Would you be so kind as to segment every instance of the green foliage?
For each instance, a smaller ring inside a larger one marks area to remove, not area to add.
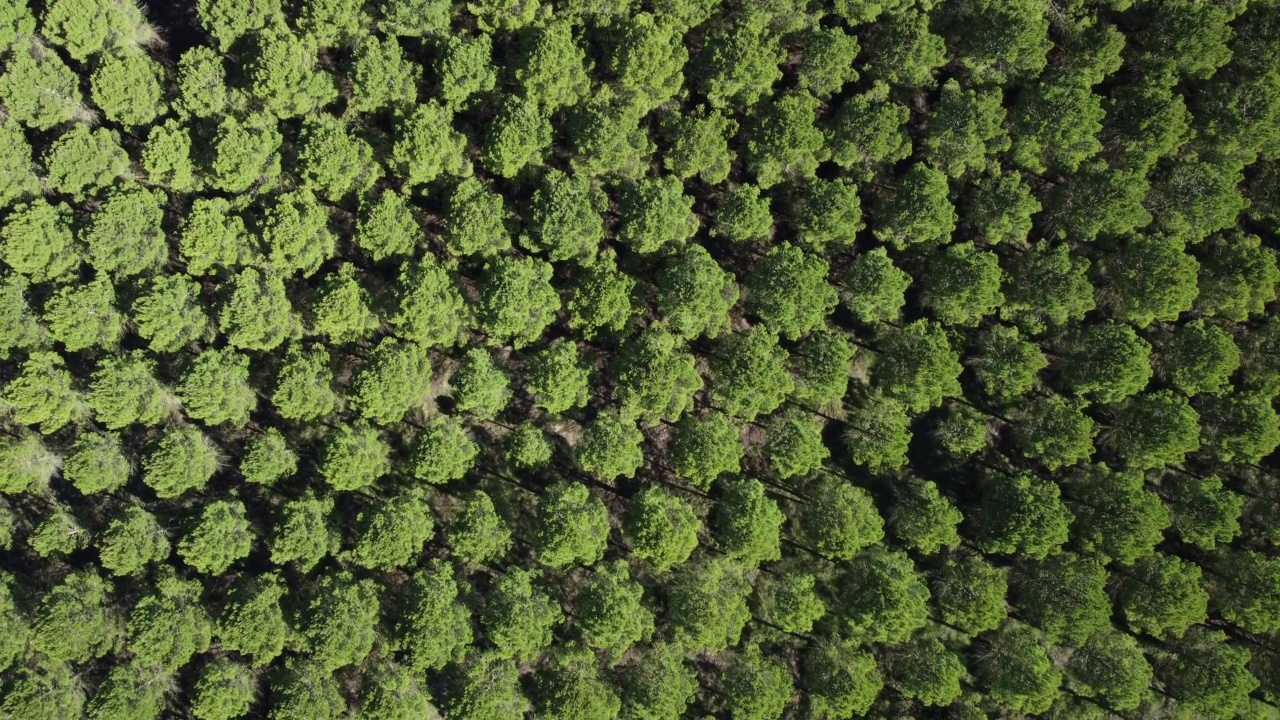
[[[117,346],[124,329],[124,317],[115,309],[116,299],[113,285],[106,276],[99,276],[89,283],[60,287],[46,303],[43,317],[53,339],[61,342],[68,352],[78,352],[94,348],[113,350]]]
[[[863,229],[861,207],[856,185],[846,179],[831,181],[815,179],[810,181],[804,196],[796,209],[794,221],[799,234],[798,240],[807,247],[820,252],[829,244],[840,246],[849,246],[857,233]]]
[[[710,652],[720,651],[737,644],[744,626],[751,617],[746,599],[752,589],[743,576],[741,568],[733,561],[723,558],[717,558],[700,563],[684,565],[677,570],[669,587],[667,602],[667,613],[674,630],[675,639],[689,648]]]
[[[834,127],[828,140],[831,146],[832,160],[843,168],[857,172],[861,180],[869,180],[875,175],[875,167],[883,163],[893,163],[910,156],[912,147],[911,139],[901,128],[908,120],[910,112],[907,107],[890,100],[890,88],[884,81],[878,79],[867,92],[846,98],[834,115]]]
[[[775,501],[767,497],[764,485],[760,481],[752,479],[735,479],[724,484],[724,493],[712,521],[717,546],[729,557],[740,561],[749,566],[756,566],[763,562],[775,561],[781,558],[781,528],[786,518]]]
[[[820,101],[806,92],[783,95],[777,100],[768,100],[760,104],[748,127],[749,140],[746,146],[745,162],[755,173],[760,187],[768,188],[793,177],[813,178],[819,163],[828,158],[823,136],[814,123]]]
[[[553,452],[551,442],[545,433],[534,425],[522,425],[514,430],[507,438],[505,455],[508,462],[518,468],[523,469],[537,468],[546,465],[551,459]]]
[[[809,502],[798,516],[798,528],[806,543],[823,556],[833,560],[849,560],[866,548],[880,542],[884,537],[883,522],[868,492],[860,487],[843,482],[835,476],[823,475],[811,489]]]
[[[987,164],[987,157],[1008,150],[1011,144],[1004,130],[1005,113],[1002,103],[1002,93],[998,90],[980,90],[962,89],[959,83],[952,78],[942,86],[939,100],[931,115],[922,144],[924,158],[932,165],[942,170],[950,177],[961,177],[970,171],[981,171]]]
[[[88,546],[89,542],[88,533],[72,514],[61,508],[55,508],[34,527],[27,539],[27,545],[39,556],[47,559],[63,557]]]
[[[455,683],[455,691],[451,693],[447,711],[459,717],[492,718],[508,718],[512,720],[523,717],[532,710],[531,702],[521,693],[519,668],[517,662],[499,652],[490,651],[478,653],[460,668]],[[523,0],[530,5],[536,7],[536,0]],[[485,0],[492,3],[500,0]]]
[[[641,124],[642,116],[646,108],[642,105],[617,101],[611,93],[605,92],[572,112],[570,125],[571,137],[577,156],[573,160],[573,171],[584,175],[600,177],[614,175],[634,180],[648,172],[649,158],[655,148]]]
[[[503,103],[486,137],[483,162],[487,169],[502,177],[515,178],[526,166],[540,164],[552,141],[552,125],[537,97],[508,96]]]
[[[931,257],[925,276],[920,300],[944,325],[977,325],[984,316],[992,314],[1003,304],[1004,298],[1000,291],[1002,274],[996,253],[976,250],[972,243],[966,242],[949,245]]]
[[[1207,477],[1179,476],[1172,479],[1168,502],[1175,532],[1186,542],[1207,550],[1213,550],[1217,545],[1230,543],[1240,532],[1240,520],[1244,499],[1225,486],[1219,477],[1211,475]]]
[[[825,281],[829,271],[827,262],[785,242],[770,250],[753,268],[746,280],[747,299],[746,310],[780,332],[786,338],[794,340],[822,326],[826,316],[832,312],[839,301],[836,291]]]
[[[1275,252],[1271,248],[1263,247],[1258,236],[1232,232],[1211,243],[1200,270],[1197,306],[1205,314],[1236,322],[1242,322],[1252,315],[1262,314],[1266,305],[1276,298],[1276,287],[1280,280],[1280,269],[1277,265]]]
[[[916,163],[902,176],[888,193],[880,196],[873,210],[877,222],[873,229],[874,237],[899,249],[916,244],[932,245],[947,242],[955,228],[957,215],[948,197],[948,188],[946,175],[924,163]]]
[[[122,278],[156,270],[168,261],[168,250],[162,225],[165,194],[130,184],[120,186],[108,192],[106,199],[94,214],[89,229],[84,235],[89,251],[89,262],[96,270]]]
[[[853,463],[866,466],[872,472],[882,472],[895,470],[906,464],[908,447],[912,436],[906,405],[895,399],[877,394],[872,396],[850,416],[844,435],[844,443]]]
[[[169,416],[174,406],[173,397],[156,378],[156,363],[141,351],[133,351],[126,354],[103,359],[95,370],[86,400],[98,421],[111,430],[126,428],[134,422],[153,427]]]
[[[198,188],[200,184],[196,177],[196,169],[192,160],[191,138],[186,129],[174,120],[166,120],[164,124],[153,128],[143,149],[142,163],[150,183],[162,185],[175,192],[190,191]]]
[[[554,270],[549,263],[528,257],[517,260],[507,257],[499,257],[485,265],[484,274],[480,284],[481,300],[477,308],[481,326],[488,335],[490,343],[500,345],[511,344],[518,349],[536,341],[553,321],[561,306],[561,300],[550,283]]]
[[[765,458],[774,472],[784,480],[795,477],[802,477],[821,467],[830,453],[822,439],[823,423],[817,418],[797,410],[788,410],[776,416],[770,427],[769,438],[762,449]]]
[[[977,634],[997,628],[1007,615],[1005,601],[1008,585],[1006,568],[993,566],[977,556],[971,558],[949,559],[935,576],[932,585],[932,595],[943,620],[970,633]]]
[[[464,177],[471,175],[471,163],[464,157],[465,138],[452,127],[452,112],[434,102],[415,105],[411,112],[404,112],[397,116],[395,142],[388,167],[410,186],[428,183],[444,173]]]
[[[289,419],[310,420],[331,414],[336,407],[337,397],[332,388],[332,372],[329,367],[330,357],[328,351],[322,346],[291,345],[284,357],[284,362],[280,369],[270,401],[282,416]]]
[[[766,580],[758,581],[757,590],[758,604],[769,618],[785,631],[793,633],[810,633],[814,624],[828,612],[826,606],[815,590],[816,577],[812,575],[790,572],[775,580]]]
[[[1092,466],[1083,476],[1071,484],[1071,505],[1075,512],[1075,538],[1082,550],[1126,566],[1133,564],[1137,559],[1151,555],[1164,537],[1164,530],[1170,526],[1170,514],[1159,496],[1143,489],[1143,475],[1139,472],[1114,473],[1102,466]]]
[[[738,131],[738,123],[718,110],[708,111],[702,107],[686,115],[673,113],[663,119],[663,132],[669,138],[671,146],[664,157],[664,167],[684,180],[697,175],[705,182],[715,184],[722,183],[728,176],[736,155],[730,150],[728,140]]]
[[[62,476],[72,483],[83,495],[114,491],[127,483],[131,470],[130,459],[124,452],[118,436],[86,432],[80,434],[62,464]],[[17,455],[15,466],[28,472],[33,472],[40,467],[40,455],[37,448],[33,447]]]
[[[205,506],[203,511],[178,544],[177,551],[182,560],[199,572],[212,575],[220,575],[238,560],[248,556],[251,551],[255,538],[253,528],[247,518],[244,504],[238,501],[215,501]]]
[[[207,118],[221,114],[228,104],[228,95],[226,85],[226,71],[221,55],[210,47],[197,45],[183,52],[178,62],[176,82],[179,94],[173,105],[179,115]]]
[[[1120,587],[1118,601],[1126,623],[1133,630],[1162,638],[1181,637],[1189,626],[1205,621],[1210,596],[1203,587],[1201,567],[1177,557],[1156,553],[1137,560],[1133,567],[1131,575],[1125,578]]]
[[[33,282],[38,283],[64,278],[78,269],[83,258],[83,249],[76,241],[72,232],[72,210],[65,202],[52,205],[40,198],[28,204],[24,203],[13,207],[5,225],[0,231],[0,255],[6,264]]]
[[[360,567],[387,572],[410,565],[422,552],[423,547],[434,535],[434,525],[429,506],[419,497],[412,493],[403,493],[380,499],[370,507],[357,513],[354,534],[355,546],[344,558]]]
[[[286,636],[289,632],[280,602],[287,591],[279,575],[274,573],[265,573],[246,578],[232,588],[218,620],[215,635],[223,648],[237,652],[248,657],[252,666],[259,667],[267,665],[282,652]]]
[[[1202,714],[1207,717],[1228,718],[1244,711],[1249,703],[1249,696],[1260,684],[1248,671],[1249,651],[1226,644],[1224,633],[1196,627],[1174,645],[1175,652],[1158,670],[1157,678],[1180,700],[1179,704],[1190,712]]]
[[[378,180],[383,171],[375,161],[373,148],[362,138],[351,133],[341,120],[326,114],[308,116],[303,122],[298,151],[299,171],[304,185],[326,197],[337,200],[355,191],[366,190]]]
[[[502,196],[495,193],[485,184],[474,178],[466,178],[455,187],[449,197],[445,220],[445,245],[452,254],[494,256],[511,247],[511,242],[505,224],[507,214]]]
[[[983,494],[978,514],[980,529],[980,545],[985,551],[1009,554],[1018,553],[1040,560],[1058,549],[1066,542],[1073,515],[1061,501],[1058,485],[1025,475],[1002,477],[991,483]]]
[[[739,428],[723,412],[712,412],[700,417],[690,414],[686,415],[673,426],[668,448],[671,464],[676,474],[703,491],[707,490],[718,477],[726,473],[738,473],[745,451],[739,438]]]
[[[574,342],[554,344],[530,356],[526,372],[526,388],[537,405],[555,416],[572,408],[584,406],[589,398],[589,369],[580,365],[578,349]]]
[[[278,121],[272,114],[250,114],[243,122],[232,116],[225,116],[219,124],[213,147],[212,176],[211,185],[230,193],[243,193],[257,185],[263,188],[271,186],[281,173],[281,157],[280,150],[283,139],[278,127]]]
[[[396,618],[394,635],[406,649],[410,667],[420,672],[440,668],[451,662],[460,662],[472,640],[470,612],[458,599],[460,588],[454,578],[452,568],[444,561],[435,558],[410,577],[407,591]]]
[[[283,478],[293,475],[297,469],[298,457],[288,446],[283,435],[275,428],[268,428],[265,432],[251,439],[246,445],[240,465],[240,472],[246,481],[266,485],[271,485]]]
[[[1018,93],[1011,116],[1011,127],[1013,138],[1012,152],[1015,163],[1022,168],[1037,173],[1043,173],[1050,169],[1074,173],[1083,162],[1099,152],[1102,146],[1097,138],[1105,115],[1101,99],[1088,85],[1071,76],[1045,78],[1025,87]]]
[[[1258,463],[1280,445],[1280,423],[1270,398],[1263,394],[1246,392],[1232,392],[1215,397],[1207,397],[1200,405],[1201,427],[1201,444],[1204,451],[1221,462]]]
[[[248,422],[249,414],[256,408],[257,396],[249,382],[249,357],[228,349],[208,349],[196,356],[183,375],[177,391],[187,415],[208,425],[228,423],[236,427],[242,427]]]
[[[1063,552],[1036,563],[1027,563],[1014,578],[1018,605],[1025,619],[1042,630],[1050,643],[1080,647],[1092,634],[1109,626],[1110,602],[1105,592],[1106,572],[1102,560]]]
[[[1000,309],[1001,317],[1015,323],[1024,331],[1031,334],[1043,333],[1049,326],[1060,326],[1083,319],[1086,314],[1095,308],[1094,289],[1088,280],[1087,273],[1091,264],[1089,260],[1072,254],[1066,244],[1051,245],[1045,241],[1033,245],[1032,249],[1017,256],[1006,265],[1003,292],[1005,303]]]
[[[621,402],[624,413],[650,421],[661,419],[674,422],[693,405],[693,395],[703,387],[703,380],[696,368],[695,359],[664,326],[655,325],[628,339],[613,362],[612,370],[616,378],[614,397]]]
[[[499,414],[508,404],[512,396],[509,377],[494,361],[492,353],[482,348],[472,348],[464,357],[450,380],[456,405],[459,410],[470,413],[480,419],[490,419]]]
[[[8,382],[0,396],[0,409],[6,410],[17,423],[24,425],[38,425],[41,434],[49,435],[84,415],[83,400],[74,387],[72,378],[62,357],[54,352],[32,352],[21,365],[21,373]]]
[[[502,518],[497,514],[492,500],[488,494],[482,491],[476,491],[466,497],[463,506],[447,529],[447,539],[454,552],[471,565],[484,565],[501,559],[511,546],[511,532]]]
[[[585,66],[585,54],[574,38],[571,24],[554,20],[523,32],[516,47],[513,78],[526,96],[537,101],[548,113],[561,107],[573,104],[587,92],[588,78]]]
[[[466,106],[475,96],[492,91],[496,83],[496,74],[492,60],[492,38],[488,35],[473,37],[451,35],[446,42],[437,70],[440,81],[440,94],[448,107],[456,109]],[[438,3],[443,6],[438,0],[424,0]]]
[[[405,264],[400,270],[394,293],[395,311],[388,319],[401,334],[424,346],[447,345],[457,344],[463,331],[463,323],[469,313],[461,295],[448,271],[432,258],[418,262]]]
[[[677,718],[681,716],[698,688],[696,673],[684,661],[685,652],[681,646],[672,643],[660,642],[650,646],[637,662],[626,667],[622,674],[621,685],[625,710],[630,717],[658,720],[662,718]]]
[[[280,720],[337,720],[346,709],[346,703],[341,693],[338,681],[332,677],[332,672],[321,663],[306,658],[290,657],[272,673],[270,683],[273,691],[271,717]]]
[[[196,680],[191,706],[192,715],[199,720],[230,720],[248,713],[255,698],[257,687],[257,680],[250,669],[244,665],[221,657],[206,664]]]
[[[904,695],[919,700],[923,705],[946,706],[961,696],[961,683],[967,673],[964,664],[936,638],[917,640],[906,646],[901,653],[894,656],[891,664],[892,682]]]
[[[625,186],[619,200],[619,210],[621,221],[618,232],[618,239],[632,251],[642,254],[655,253],[668,243],[683,243],[695,233],[698,227],[698,218],[692,211],[693,199],[683,194],[683,186],[677,177],[669,174],[656,177],[643,179],[638,183]]]
[[[842,301],[858,320],[868,324],[883,321],[892,321],[897,319],[905,302],[904,294],[912,281],[908,274],[895,266],[884,248],[876,248],[867,252],[859,254],[849,266],[844,277],[840,295]]]
[[[58,125],[87,115],[76,74],[56,54],[32,42],[29,46],[16,48],[7,64],[6,70],[0,77],[0,99],[12,117],[26,126],[41,130],[48,130]]]
[[[656,487],[648,487],[631,499],[623,520],[623,533],[635,556],[647,561],[659,573],[668,571],[671,567],[685,562],[697,546],[699,529],[701,524],[691,505],[687,501]]]
[[[907,10],[888,15],[868,46],[868,73],[894,84],[909,86],[928,86],[933,84],[932,72],[946,63],[946,48],[943,38],[929,32],[929,15],[913,10]]]
[[[956,529],[963,519],[963,515],[949,499],[940,495],[936,484],[931,481],[912,484],[901,492],[891,518],[895,535],[909,547],[923,554],[931,555],[943,548],[953,549],[959,545],[960,539]]]
[[[165,671],[150,669],[134,664],[113,667],[88,705],[88,717],[99,718],[159,718],[166,705],[166,692],[173,682],[172,675]]]
[[[251,264],[255,260],[253,248],[242,218],[233,211],[230,203],[223,198],[201,199],[194,200],[191,210],[181,225],[178,251],[186,265],[187,273],[194,276],[207,275],[224,268],[229,269],[241,265]]]
[[[342,491],[357,490],[368,486],[391,470],[389,454],[391,450],[380,437],[376,429],[365,423],[341,424],[324,439],[320,455],[319,473],[334,489]]]
[[[773,330],[763,325],[755,325],[745,332],[730,334],[721,340],[719,349],[711,368],[712,375],[711,398],[715,405],[732,416],[750,422],[762,414],[767,414],[776,410],[795,387],[786,365],[790,354],[780,346]]]
[[[1063,674],[1054,666],[1034,629],[1008,620],[999,630],[980,636],[984,651],[973,673],[992,701],[1009,710],[1038,714],[1048,710],[1057,696]]]
[[[851,561],[849,573],[844,577],[840,590],[843,614],[849,631],[869,642],[903,642],[915,631],[927,624],[927,602],[930,595],[927,587],[917,574],[911,561],[905,553],[876,551],[859,555]]]
[[[0,121],[0,160],[0,168],[7,180],[0,188],[0,207],[8,206],[16,200],[31,198],[40,194],[42,189],[32,158],[32,148],[26,139],[18,122],[9,116]],[[4,76],[0,76],[0,88],[4,88]],[[5,251],[6,261],[9,251]]]
[[[631,297],[636,285],[634,278],[618,269],[614,254],[606,251],[589,267],[582,269],[568,303],[569,326],[580,333],[584,339],[591,340],[602,330],[616,333],[622,330],[632,315],[633,310]]]
[[[170,548],[167,532],[159,523],[157,518],[140,506],[129,505],[115,514],[97,539],[101,564],[116,576],[136,575],[144,572],[148,564],[161,562],[169,558]]]
[[[318,43],[313,35],[297,36],[282,28],[271,27],[254,35],[254,51],[250,56],[246,69],[254,97],[261,101],[267,111],[282,119],[308,114],[336,99],[338,92],[334,79],[316,66],[318,62]]]
[[[309,572],[336,548],[338,543],[337,533],[330,527],[328,518],[332,515],[335,503],[331,496],[308,496],[284,504],[279,510],[270,540],[271,562],[280,567],[292,561],[301,572]]]
[[[386,336],[378,344],[360,367],[351,382],[351,405],[362,417],[382,425],[398,423],[406,413],[422,406],[431,390],[431,363],[426,349],[420,345]]]
[[[730,325],[728,316],[739,295],[733,274],[721,268],[702,245],[689,245],[658,276],[658,314],[679,337],[692,338],[700,336],[715,337]]]
[[[768,28],[769,15],[762,12],[746,12],[732,23],[718,27],[708,36],[696,63],[701,69],[698,79],[698,86],[707,96],[714,108],[740,104],[746,106],[754,105],[783,76],[778,64],[783,63],[785,54]]]
[[[129,156],[120,146],[119,134],[104,128],[91,129],[84,125],[76,125],[48,146],[40,159],[48,172],[46,181],[51,189],[78,197],[87,191],[96,192],[107,188],[129,171]]]
[[[799,86],[821,99],[825,99],[839,92],[846,83],[858,79],[858,74],[854,67],[854,61],[861,49],[856,36],[849,35],[841,27],[812,29],[804,39],[804,48],[798,72]]]
[[[92,96],[95,103],[103,112],[107,119],[128,127],[142,126],[151,122],[166,109],[163,99],[165,78],[163,68],[144,53],[135,51],[105,57],[91,77]]]
[[[327,335],[332,343],[354,342],[368,336],[380,327],[380,320],[369,307],[369,295],[355,278],[355,265],[343,264],[337,272],[326,274],[321,281],[310,309],[311,313],[310,324],[312,333]]]
[[[1049,29],[1049,6],[1045,0],[1029,0],[1022,2],[1003,2],[999,0],[979,0],[956,9],[957,19],[962,24],[957,36],[957,54],[966,70],[981,80],[1001,83],[1007,79],[1015,81],[1036,78],[1047,65],[1047,55],[1054,45],[1047,37]]]
[[[43,656],[50,663],[83,663],[102,656],[111,650],[121,635],[122,625],[112,605],[114,599],[111,586],[93,568],[70,573],[43,596],[34,610],[30,643],[31,649]]]
[[[827,718],[848,717],[867,714],[884,685],[873,656],[858,649],[854,642],[836,642],[813,643],[803,659],[804,671],[802,681],[808,695],[808,710],[814,717]]]
[[[174,352],[205,336],[210,323],[200,298],[201,289],[199,284],[180,275],[157,275],[144,284],[145,292],[134,300],[131,310],[131,318],[139,335],[148,340],[150,349],[155,352]]]
[[[60,717],[80,716],[84,713],[85,697],[83,690],[77,681],[74,671],[67,663],[20,668],[4,701],[3,710],[15,717],[26,717],[53,720]]]
[[[875,367],[875,385],[887,396],[900,401],[911,412],[923,412],[939,405],[945,398],[959,396],[961,392],[958,379],[962,371],[957,354],[951,347],[944,330],[934,321],[918,320],[890,332],[880,346],[882,351]]]
[[[317,593],[307,607],[302,632],[315,660],[328,672],[353,664],[358,664],[367,656],[375,642],[380,609],[378,585],[370,579],[356,579],[350,572],[341,571],[323,576],[318,583]]]
[[[1081,328],[1066,339],[1065,350],[1059,368],[1068,388],[1077,395],[1090,395],[1099,402],[1115,403],[1146,388],[1152,373],[1149,359],[1151,345],[1135,333],[1129,326],[1108,321]]]
[[[975,190],[969,205],[965,218],[988,244],[997,244],[1003,242],[1022,244],[1027,240],[1033,225],[1032,216],[1040,212],[1042,205],[1018,173],[983,177]]]
[[[618,561],[598,566],[576,598],[577,617],[584,640],[590,647],[608,650],[615,657],[622,655],[634,644],[648,638],[654,632],[654,619],[652,613],[642,605],[643,587],[632,579],[625,562]]]
[[[415,477],[433,484],[441,484],[462,478],[471,468],[480,450],[458,418],[441,416],[430,421],[415,438],[411,450],[412,471]]]
[[[771,231],[773,223],[770,211],[769,199],[761,196],[759,186],[749,184],[736,186],[725,191],[715,214],[711,234],[738,243],[747,243],[768,237]]]
[[[603,556],[609,532],[608,513],[602,501],[590,493],[588,487],[580,483],[563,481],[553,485],[542,494],[539,500],[534,531],[535,556],[539,563],[555,568],[577,563],[589,566],[600,560]]]
[[[1088,404],[1081,400],[1064,399],[1056,394],[1034,399],[1024,406],[1024,410],[1013,430],[1014,444],[1023,455],[1037,460],[1051,471],[1089,460],[1094,452],[1094,439],[1098,432],[1096,422],[1083,412]]]
[[[781,716],[793,691],[793,681],[789,669],[781,658],[764,656],[758,644],[750,644],[743,652],[738,652],[719,679],[721,691],[734,718],[762,720]]]
[[[1195,259],[1183,251],[1183,242],[1177,238],[1157,235],[1133,237],[1095,266],[1099,300],[1118,319],[1126,321],[1140,328],[1145,328],[1155,321],[1174,321],[1182,311],[1190,310],[1197,294],[1196,277],[1199,266]]]
[[[203,589],[198,580],[183,580],[171,572],[164,572],[157,578],[153,591],[142,598],[130,613],[127,631],[127,644],[134,656],[135,663],[148,668],[160,668],[171,673],[186,664],[192,656],[208,649],[212,636],[213,624],[200,602]]]
[[[545,252],[552,262],[574,260],[588,266],[595,260],[597,249],[604,237],[603,212],[608,209],[609,201],[603,190],[588,177],[576,175],[571,176],[552,168],[544,177],[530,204],[528,233],[520,237],[520,245],[534,252]]]
[[[522,661],[531,659],[552,642],[552,628],[563,621],[563,614],[558,604],[542,590],[532,584],[540,577],[537,572],[512,568],[497,580],[489,604],[484,608],[480,618],[490,640],[498,649],[499,655]]]
[[[987,394],[1001,400],[1008,401],[1026,395],[1036,384],[1039,373],[1047,367],[1048,363],[1038,346],[1022,338],[1017,328],[1012,328],[1001,325],[993,325],[978,338],[978,352],[966,362],[973,368],[978,379]]]
[[[42,341],[43,332],[36,315],[28,303],[27,297],[29,285],[23,277],[15,273],[2,273],[0,277],[0,359],[7,359],[12,348],[29,348]]]

